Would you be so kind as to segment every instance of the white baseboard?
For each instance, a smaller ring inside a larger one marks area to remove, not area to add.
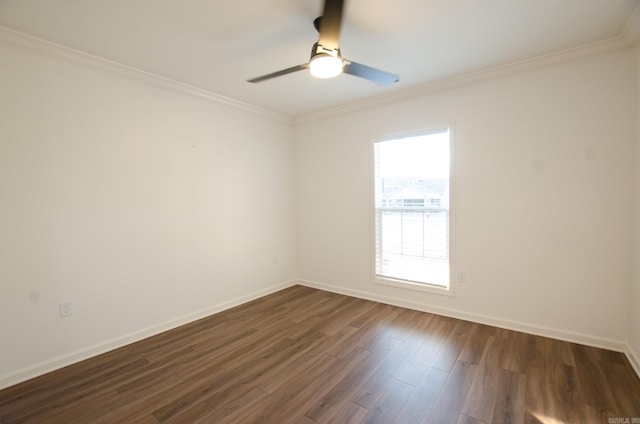
[[[236,298],[187,315],[162,323],[56,358],[4,375],[0,377],[0,389],[5,388],[107,352],[223,311],[292,286],[297,284],[345,295],[450,317],[537,335],[616,351],[624,352],[636,372],[640,378],[640,356],[628,343],[571,332],[483,315],[430,305],[417,303],[401,299],[376,295],[369,293],[306,280],[298,280],[283,283]]]
[[[174,319],[95,345],[49,360],[16,371],[5,375],[0,376],[0,389],[2,389],[39,376],[124,346],[206,317],[248,302],[297,284],[296,280],[283,283],[236,298]]]
[[[515,321],[502,318],[473,313],[426,304],[418,303],[402,299],[377,295],[371,293],[305,280],[299,280],[297,284],[331,292],[406,308],[474,322],[545,337],[626,353],[628,352],[625,342],[542,326]]]
[[[628,359],[635,371],[639,378],[640,378],[640,353],[636,352],[628,342],[625,345],[625,353]]]

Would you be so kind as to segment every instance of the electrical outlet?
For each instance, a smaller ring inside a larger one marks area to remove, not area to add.
[[[60,317],[66,317],[72,315],[72,311],[71,302],[61,302],[63,303],[59,303],[59,313]]]
[[[457,279],[458,283],[462,283],[463,284],[467,282],[466,280],[466,276],[464,271],[458,271],[457,274]]]

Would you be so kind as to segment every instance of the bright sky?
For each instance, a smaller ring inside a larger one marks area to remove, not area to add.
[[[449,140],[449,131],[438,133],[379,142],[375,143],[376,166],[377,176],[384,178],[409,177],[432,178],[448,178],[450,163]]]

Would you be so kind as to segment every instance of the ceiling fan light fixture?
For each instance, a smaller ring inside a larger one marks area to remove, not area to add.
[[[324,0],[323,14],[314,20],[314,26],[319,34],[318,40],[312,47],[309,63],[299,65],[247,80],[251,83],[256,83],[300,71],[308,69],[313,77],[325,79],[332,78],[344,73],[368,80],[380,86],[390,85],[399,81],[399,76],[342,58],[339,42],[343,8],[345,0]]]
[[[342,58],[338,55],[334,55],[326,53],[317,53],[311,58],[309,66],[311,75],[317,78],[326,79],[335,77],[342,73],[344,65]]]

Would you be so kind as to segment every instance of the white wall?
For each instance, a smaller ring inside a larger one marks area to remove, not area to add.
[[[297,160],[298,276],[308,284],[361,296],[618,349],[627,341],[629,282],[631,278],[631,244],[633,160],[635,127],[634,58],[630,50],[596,55],[442,91],[335,115],[301,122],[296,126]],[[468,283],[458,285],[455,298],[374,284],[371,275],[371,173],[370,142],[377,137],[421,129],[444,120],[455,120],[457,181],[455,254],[458,270],[465,270]]]
[[[131,72],[114,70],[72,54],[62,59],[54,48],[41,51],[29,41],[25,45],[3,36],[0,40],[0,254],[0,383],[1,387],[276,289],[295,278],[294,233],[294,152],[292,123],[179,92],[168,84]],[[73,316],[58,318],[59,301],[72,301]]]
[[[626,51],[603,54],[324,118],[292,125],[265,115],[182,93],[157,80],[69,55],[0,38],[0,315],[0,387],[4,386],[282,287],[296,276],[318,287],[615,348],[625,340],[640,353],[640,143],[635,92],[628,87],[640,86],[633,53]],[[455,121],[457,182],[455,253],[459,270],[465,270],[468,283],[457,287],[455,298],[371,284],[370,141],[377,137],[420,129],[445,120]],[[73,316],[58,318],[59,301],[72,301]],[[636,207],[633,217],[634,142],[636,169]],[[635,221],[635,237],[628,230]]]
[[[635,70],[636,80],[636,93],[637,97],[636,112],[636,139],[635,162],[635,177],[634,204],[633,217],[634,221],[633,234],[633,276],[630,294],[630,302],[629,344],[631,348],[636,369],[640,374],[640,45],[636,49],[636,66]]]

